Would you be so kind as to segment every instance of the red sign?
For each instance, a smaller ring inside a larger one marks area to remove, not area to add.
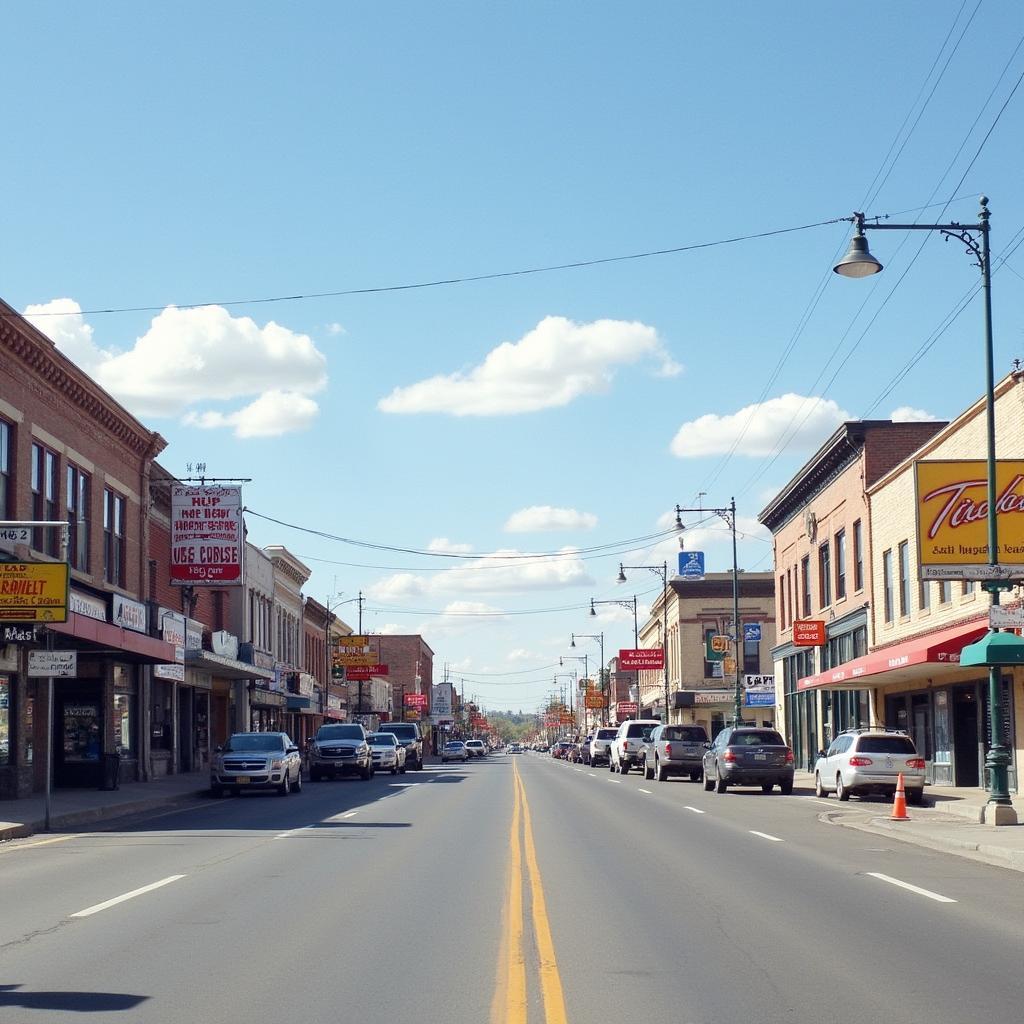
[[[369,666],[346,666],[345,671],[346,681],[369,681],[372,677],[383,676],[388,676],[390,667],[386,664],[378,664]]]
[[[174,484],[171,489],[171,546],[170,583],[177,585],[220,586],[242,584],[242,536],[243,530],[241,488],[236,486]]]
[[[427,707],[427,695],[418,693],[405,693],[403,699],[406,707],[421,709]]]
[[[824,620],[794,620],[793,625],[793,642],[795,646],[823,646],[826,642],[826,624]]]
[[[619,649],[619,668],[624,671],[635,670],[662,670],[664,666],[664,653],[663,648],[648,648],[644,649]]]
[[[616,716],[619,721],[636,716],[638,712],[638,706],[636,702],[630,701],[626,702],[621,701],[616,703]]]

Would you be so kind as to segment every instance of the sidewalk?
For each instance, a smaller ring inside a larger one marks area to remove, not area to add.
[[[1024,872],[1024,798],[1011,796],[1022,825],[997,827],[981,824],[981,814],[988,797],[982,789],[927,786],[925,807],[908,806],[909,821],[891,821],[892,803],[880,799],[860,800],[855,796],[847,803],[841,803],[831,796],[827,799],[835,804],[835,810],[823,810],[819,820],[844,827],[897,839],[931,849],[950,853],[996,866]],[[795,779],[795,787],[813,792],[814,780],[812,773],[797,771]]]
[[[58,790],[51,795],[51,830],[66,830],[97,821],[192,803],[209,790],[209,772],[196,772],[171,776],[148,782],[125,783],[116,791],[103,791],[90,789]],[[30,798],[0,802],[0,841],[32,835],[45,827],[44,796],[35,795]]]

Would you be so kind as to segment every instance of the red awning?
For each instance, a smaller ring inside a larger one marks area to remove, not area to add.
[[[55,632],[69,636],[100,648],[104,648],[125,655],[125,660],[158,664],[175,662],[175,646],[162,640],[73,612],[69,612],[67,623],[47,623],[48,628]]]
[[[916,665],[931,664],[959,665],[961,650],[988,632],[988,620],[976,620],[921,635],[797,681],[797,690],[843,688],[857,688],[863,678],[879,675]],[[885,680],[874,680],[879,684]]]

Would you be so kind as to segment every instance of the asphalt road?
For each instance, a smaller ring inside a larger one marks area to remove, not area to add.
[[[811,795],[763,795],[758,789],[711,794],[689,781],[650,782],[525,754],[392,776],[305,785],[302,795],[215,800],[111,829],[22,840],[0,846],[0,1021],[231,1022],[521,1024],[622,1021],[676,1024],[883,1021],[913,1024],[1020,1019],[1024,996],[1020,967],[1024,896],[1016,873],[822,823],[823,804]]]

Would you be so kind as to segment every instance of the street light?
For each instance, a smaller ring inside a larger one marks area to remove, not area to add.
[[[981,271],[982,277],[986,380],[987,487],[988,571],[981,587],[988,592],[993,606],[1000,605],[1000,591],[1012,589],[1013,584],[1001,578],[1004,574],[999,565],[997,506],[995,426],[995,392],[991,292],[990,234],[988,199],[981,195],[978,224],[914,224],[867,223],[863,213],[855,212],[850,219],[856,230],[849,249],[833,270],[844,277],[866,277],[882,271],[882,265],[868,250],[865,230],[937,231],[963,243]],[[1009,751],[1003,742],[1004,719],[1002,703],[1000,664],[1020,664],[1022,641],[1000,654],[1000,648],[1011,647],[1005,635],[993,629],[977,643],[965,647],[961,655],[960,666],[987,666],[989,675],[990,744],[987,756],[989,798],[985,810],[985,823],[1000,825],[1017,823],[1008,788]]]
[[[645,569],[661,577],[663,585],[662,600],[663,605],[662,614],[662,650],[665,711],[665,723],[668,724],[670,720],[668,663],[667,650],[667,593],[668,565],[666,560],[661,567],[648,565],[642,566],[625,566],[621,563],[616,583],[626,583],[625,569],[635,570]],[[638,706],[640,702],[640,694],[639,671],[638,674]]]
[[[634,594],[630,601],[613,599],[603,600],[591,599],[589,615],[597,618],[596,605],[614,605],[628,609],[632,609],[634,624],[634,648],[638,648],[638,629],[637,598]],[[640,680],[639,671],[637,671],[637,709],[638,717],[641,704],[640,695]]]
[[[602,710],[602,724],[607,724],[607,711],[608,703],[605,683],[604,632],[597,634],[571,634],[571,641],[570,646],[575,648],[575,641],[576,637],[594,639],[599,641],[601,662],[599,671],[600,677],[601,691],[604,702]],[[591,606],[591,612],[596,615],[592,601]]]
[[[680,533],[680,543],[684,529],[681,517],[682,513],[711,513],[718,516],[729,526],[732,537],[733,569],[733,585],[732,589],[733,607],[733,652],[735,668],[734,697],[734,724],[738,726],[742,725],[743,692],[741,678],[739,600],[736,513],[735,500],[733,496],[728,507],[710,508],[687,508],[676,505],[675,510],[676,514],[675,527]]]

